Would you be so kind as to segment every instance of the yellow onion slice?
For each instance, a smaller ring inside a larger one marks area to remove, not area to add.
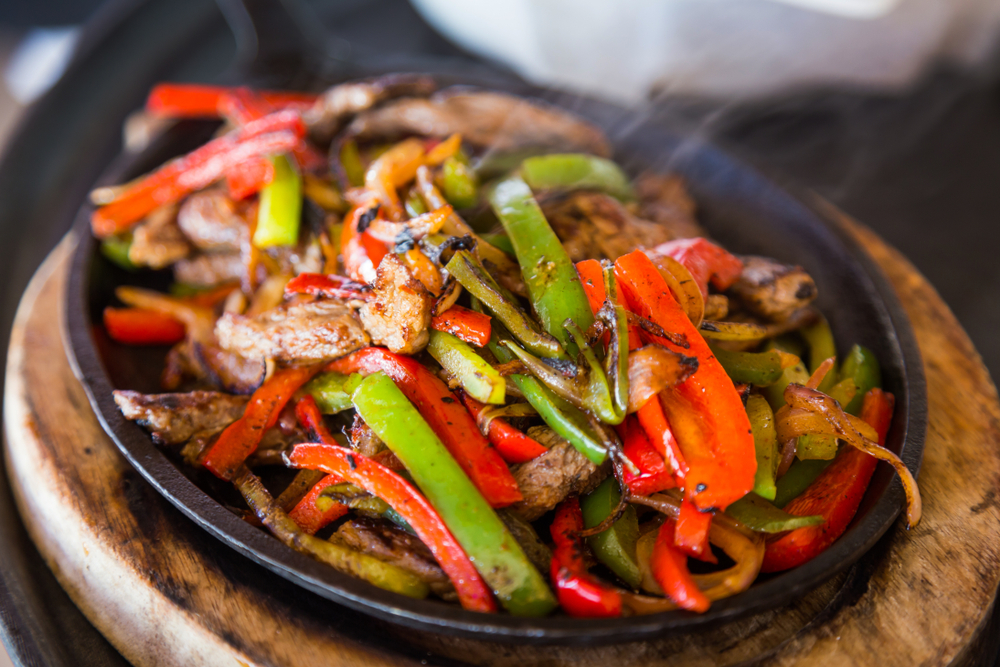
[[[666,388],[682,382],[698,369],[698,358],[685,356],[654,344],[629,352],[628,363],[629,395],[627,413],[631,414],[637,411],[649,400]]]
[[[836,436],[877,459],[886,461],[892,465],[900,476],[906,496],[907,525],[912,528],[920,521],[922,505],[917,483],[908,469],[898,456],[878,444],[878,436],[876,430],[859,418],[845,413],[835,399],[814,389],[792,383],[786,389],[783,396],[788,404],[776,413],[776,424],[780,438],[794,437],[808,433],[822,433]]]

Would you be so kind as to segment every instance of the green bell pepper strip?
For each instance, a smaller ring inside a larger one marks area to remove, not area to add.
[[[557,395],[579,408],[590,411],[605,423],[615,425],[623,422],[628,406],[628,320],[626,312],[619,303],[617,284],[613,266],[609,265],[603,269],[603,277],[606,288],[604,304],[596,315],[599,321],[610,329],[610,337],[603,367],[583,333],[573,320],[567,320],[565,326],[580,352],[579,356],[585,366],[573,368],[574,373],[566,373],[564,369],[558,369],[525,351],[510,342],[503,343],[528,367],[537,378]]]
[[[786,403],[783,394],[786,387],[792,383],[804,384],[808,381],[809,373],[804,363],[800,363],[784,369],[780,378],[772,384],[764,388],[763,392],[773,410],[776,411]],[[767,349],[778,349],[801,357],[802,351],[800,347],[796,347],[779,338],[768,342]]]
[[[452,334],[432,329],[426,350],[446,371],[452,375],[470,396],[483,403],[501,405],[505,402],[506,382],[499,372],[488,363],[466,343]]]
[[[132,235],[130,231],[123,234],[110,236],[101,241],[100,250],[102,255],[110,261],[121,268],[130,271],[135,271],[139,267],[129,259],[129,253],[132,242]]]
[[[364,185],[365,179],[365,168],[357,144],[354,140],[347,140],[342,145],[339,154],[340,161],[345,175],[350,185],[356,187],[360,187]]]
[[[773,413],[767,401],[761,395],[753,394],[747,399],[746,409],[752,428],[755,446],[757,465],[753,492],[766,499],[773,500],[776,492],[775,479],[778,463],[778,452],[777,439]]]
[[[809,349],[809,373],[815,372],[819,365],[828,358],[836,356],[836,347],[831,328],[825,318],[821,314],[816,322],[800,329],[799,332],[806,341]],[[820,383],[818,390],[824,393],[829,393],[831,388],[838,382],[838,374],[835,366]]]
[[[838,440],[834,435],[808,434],[798,438],[796,456],[801,460],[814,459],[831,460],[836,456],[838,449]],[[838,401],[842,406],[848,405],[856,393],[856,387],[853,378],[847,378],[836,384],[826,393]]]
[[[302,182],[296,166],[284,154],[270,158],[274,168],[274,179],[260,190],[257,225],[252,240],[254,246],[260,248],[295,245],[298,240],[302,201]]]
[[[596,465],[602,465],[608,456],[607,448],[593,432],[583,413],[555,394],[534,377],[526,375],[513,375],[508,377],[542,419],[555,433],[564,438]],[[506,363],[515,359],[514,354],[505,346],[500,343],[510,338],[502,338],[496,329],[500,327],[494,327],[489,349],[499,362]],[[482,308],[477,302],[473,301],[473,308]]]
[[[554,154],[531,157],[524,160],[521,166],[521,172],[525,182],[534,190],[555,189],[585,189],[602,191],[620,200],[627,201],[635,200],[636,196],[627,176],[616,163],[610,160],[586,154],[571,153],[569,154]]]
[[[588,344],[583,333],[572,321],[567,321],[567,328],[580,350],[586,366],[577,370],[572,377],[567,377],[561,370],[557,369],[519,347],[512,341],[504,341],[500,343],[512,353],[550,390],[579,409],[592,411],[603,423],[618,424],[624,419],[625,411],[618,412],[612,398],[607,378],[594,351]]]
[[[454,157],[448,157],[442,165],[441,178],[440,182],[443,196],[457,209],[471,208],[478,202],[477,188],[477,182],[474,172],[465,164]]]
[[[582,331],[587,331],[595,321],[576,269],[555,233],[547,221],[524,180],[515,174],[498,183],[489,194],[490,204],[511,239],[532,306],[540,321],[544,330],[557,339],[571,356],[575,356],[577,350],[564,323],[571,319]]]
[[[512,256],[515,254],[514,247],[508,235],[500,233],[485,233],[480,235],[481,239]]]
[[[404,206],[407,213],[411,218],[417,217],[428,212],[427,208],[422,198],[416,190],[412,190],[405,201]]]
[[[352,409],[351,395],[363,378],[358,372],[347,375],[335,372],[325,372],[318,375],[302,387],[302,391],[313,396],[322,414],[336,414],[345,410]]]
[[[365,580],[381,588],[415,598],[425,598],[429,592],[429,587],[412,573],[399,567],[333,542],[317,538],[302,531],[290,517],[276,505],[261,481],[242,465],[232,480],[250,507],[261,521],[278,539],[291,548],[310,555],[340,571]]]
[[[854,345],[844,359],[840,371],[841,379],[852,378],[856,387],[856,395],[846,404],[842,404],[846,412],[857,417],[860,413],[865,394],[873,388],[881,387],[881,375],[879,362],[874,354],[869,350],[859,345]]]
[[[794,460],[785,475],[777,480],[775,497],[773,502],[775,506],[782,508],[807,489],[818,476],[831,464],[834,460],[809,459],[811,460]]]
[[[774,349],[759,353],[731,351],[709,344],[714,355],[731,379],[736,383],[751,384],[762,387],[770,385],[781,379],[783,372],[781,356]]]
[[[477,299],[499,319],[511,334],[521,342],[531,353],[541,357],[556,358],[567,358],[559,342],[552,336],[539,330],[535,324],[519,306],[513,297],[497,284],[489,274],[475,255],[465,250],[458,250],[444,268],[472,295]]]
[[[822,524],[825,519],[821,516],[798,516],[789,514],[754,492],[750,492],[743,498],[729,505],[725,511],[726,514],[754,531],[773,534],[810,526]]]
[[[621,517],[606,530],[587,538],[588,543],[598,561],[605,565],[630,586],[634,589],[638,589],[641,582],[641,573],[637,562],[636,547],[639,536],[638,520],[634,506],[629,505]],[[591,493],[580,499],[585,528],[591,528],[600,524],[616,510],[621,495],[614,477],[609,477]]]
[[[530,563],[520,546],[417,411],[386,374],[376,373],[368,376],[354,393],[353,400],[358,413],[404,464],[427,499],[435,509],[501,603],[511,614],[523,616],[545,615],[555,608],[556,600],[540,574]]]

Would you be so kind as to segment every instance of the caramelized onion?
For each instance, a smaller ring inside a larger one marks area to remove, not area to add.
[[[692,575],[693,580],[710,600],[719,600],[746,590],[758,576],[764,556],[765,544],[762,537],[752,533],[748,534],[723,521],[713,520],[709,533],[709,541],[723,550],[735,563],[732,567],[714,572]],[[641,536],[637,543],[636,554],[642,578],[641,588],[649,593],[663,594],[652,575],[650,558],[658,531],[652,530]],[[658,612],[674,608],[669,601],[643,596],[624,596],[623,600],[635,614],[641,614]]]
[[[686,379],[698,369],[698,359],[676,353],[661,346],[653,344],[630,352],[628,359],[629,392],[627,413],[631,414],[637,411],[649,400],[666,388],[678,384]]]
[[[701,323],[704,316],[705,306],[705,300],[700,288],[687,268],[671,256],[649,253],[649,257],[667,283],[670,290],[681,306],[694,326],[698,327]]]
[[[214,327],[215,317],[213,311],[155,291],[137,287],[125,286],[116,288],[115,293],[118,299],[129,306],[154,310],[171,316],[185,324],[188,339],[203,342],[214,342]]]
[[[920,520],[922,505],[917,483],[908,469],[898,456],[878,444],[878,436],[875,429],[859,418],[845,413],[836,400],[816,390],[792,383],[785,389],[784,397],[788,405],[777,412],[776,422],[780,438],[790,437],[792,433],[819,432],[834,435],[874,457],[886,461],[892,465],[900,476],[906,496],[907,527],[914,527]]]

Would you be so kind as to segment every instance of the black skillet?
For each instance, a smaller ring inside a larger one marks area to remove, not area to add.
[[[832,547],[808,564],[783,574],[761,577],[747,592],[716,602],[702,616],[680,611],[627,619],[583,620],[557,616],[535,619],[476,614],[435,600],[414,600],[392,594],[338,572],[288,548],[264,532],[250,526],[197,485],[216,488],[212,481],[179,469],[138,426],[123,419],[110,396],[114,387],[156,392],[163,351],[124,347],[110,342],[99,327],[101,309],[113,302],[113,287],[125,283],[163,289],[169,276],[153,272],[127,274],[104,260],[89,232],[90,205],[82,206],[75,225],[81,241],[74,258],[66,301],[71,357],[101,423],[130,462],[162,494],[201,527],[250,559],[315,593],[365,613],[414,628],[483,639],[536,643],[614,643],[684,632],[786,604],[854,563],[887,531],[901,510],[904,494],[889,465],[880,464],[850,528]],[[645,120],[640,114],[576,96],[530,87],[505,77],[432,71],[442,85],[462,84],[509,91],[569,108],[604,127],[614,143],[616,159],[634,174],[646,169],[677,171],[685,177],[699,208],[701,221],[715,238],[732,251],[767,255],[804,266],[815,278],[821,294],[817,304],[830,320],[842,352],[855,341],[873,350],[883,365],[883,386],[897,397],[897,406],[887,443],[916,475],[921,459],[926,423],[926,396],[921,360],[910,325],[886,278],[847,232],[807,196],[779,185],[709,145],[676,135]],[[177,125],[141,154],[122,157],[100,180],[104,183],[124,182],[203,142],[214,129],[211,124],[187,122]]]

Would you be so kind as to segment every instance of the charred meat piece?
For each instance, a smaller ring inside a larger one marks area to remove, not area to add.
[[[379,454],[383,451],[387,450],[387,446],[382,441],[359,415],[355,414],[354,421],[347,434],[351,447],[355,450],[367,457],[372,458]]]
[[[227,282],[240,280],[246,271],[245,264],[241,253],[216,253],[197,255],[188,259],[182,259],[173,265],[174,277],[177,282],[189,285],[207,287]]]
[[[248,359],[215,346],[198,342],[192,342],[193,356],[211,383],[229,393],[248,395],[253,393],[264,381],[266,372],[266,364],[263,358]]]
[[[475,92],[464,89],[448,89],[430,99],[406,98],[358,115],[346,130],[346,135],[366,139],[400,137],[410,135],[445,137],[459,132],[465,142],[495,151],[506,152],[527,148],[546,148],[563,151],[585,152],[603,156],[610,156],[610,146],[604,134],[595,126],[563,110],[535,101],[497,92]]]
[[[244,244],[249,242],[249,226],[237,209],[236,203],[224,192],[218,189],[210,189],[190,195],[180,207],[177,216],[177,224],[193,245],[202,250],[239,252]]]
[[[287,303],[252,317],[227,312],[217,321],[215,332],[221,347],[249,359],[259,358],[272,359],[285,363],[310,363],[337,358],[369,344],[369,339],[353,310],[339,301],[330,299],[295,304]]]
[[[745,309],[757,316],[775,322],[784,321],[796,311],[807,305],[816,298],[818,292],[814,281],[802,267],[782,264],[772,259],[755,256],[746,256],[741,258],[744,263],[744,268],[739,278],[729,291]]]
[[[220,430],[242,416],[249,398],[244,396],[234,396],[214,391],[195,391],[187,393],[145,394],[133,391],[116,390],[112,394],[117,405],[127,419],[135,421],[152,432],[154,440],[162,444],[171,445],[185,442],[198,432]]]
[[[128,251],[129,261],[138,266],[147,266],[154,269],[160,269],[186,257],[191,253],[191,247],[177,223],[177,206],[170,205],[161,207],[153,212],[133,230],[133,239]]]
[[[552,509],[567,496],[588,493],[597,487],[607,474],[607,466],[597,467],[567,441],[546,427],[532,427],[528,432],[529,436],[548,448],[547,452],[528,462],[513,466],[511,470],[525,499],[513,505],[509,508],[530,522]]]
[[[429,586],[434,593],[446,600],[457,600],[457,596],[449,579],[437,563],[427,546],[416,537],[383,520],[361,517],[351,519],[340,526],[333,539],[337,539],[351,547],[412,572]]]
[[[394,353],[413,354],[423,349],[429,340],[428,330],[433,304],[433,296],[420,281],[413,277],[406,265],[394,254],[389,253],[383,258],[378,267],[372,298],[363,305],[359,312],[361,320],[373,343],[386,346]]]
[[[682,178],[675,175],[664,175],[646,172],[635,181],[636,192],[640,200],[640,216],[661,225],[669,235],[668,239],[700,237],[706,236],[706,232],[698,223],[695,216],[696,206],[689,194]]]
[[[396,74],[380,77],[370,81],[343,83],[328,89],[311,109],[304,113],[303,118],[312,137],[321,142],[329,141],[342,124],[358,113],[367,110],[388,99],[405,96],[424,97],[431,94],[437,86],[430,77],[413,75]]]
[[[616,199],[599,192],[578,191],[565,195],[554,195],[543,200],[542,207],[545,215],[574,263],[588,258],[615,259],[639,247],[651,247],[673,239],[667,227],[634,216]]]

